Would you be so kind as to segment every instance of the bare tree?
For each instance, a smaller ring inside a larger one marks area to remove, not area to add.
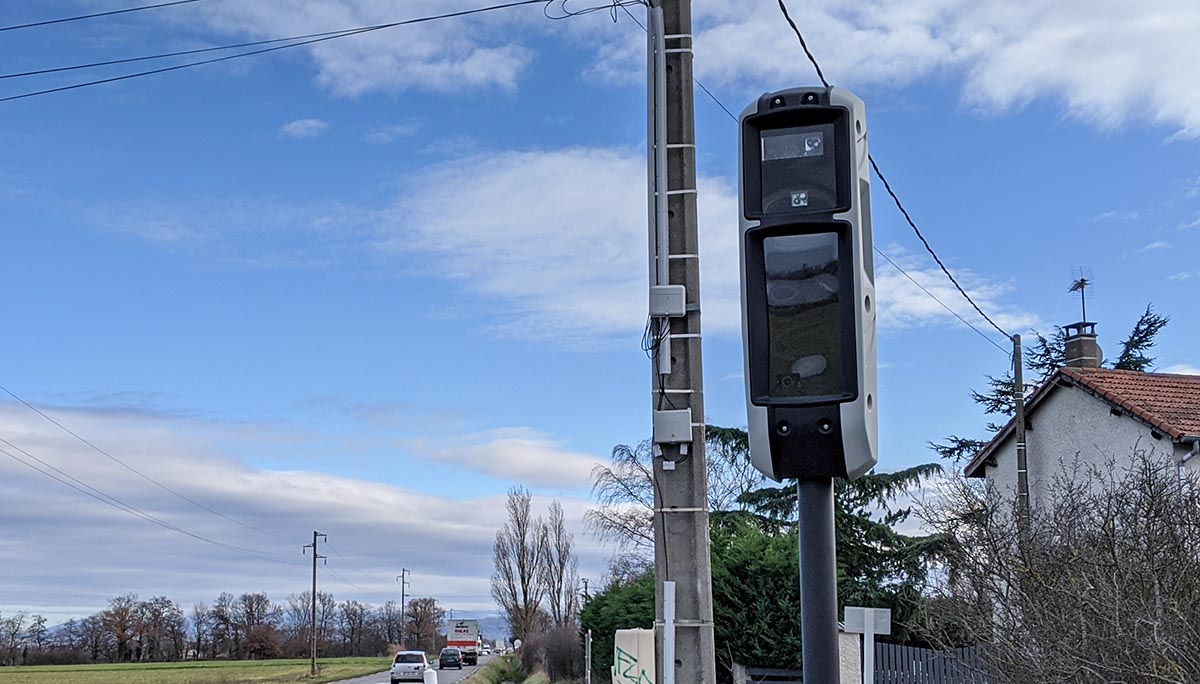
[[[445,611],[438,604],[436,599],[431,597],[413,599],[409,601],[405,617],[406,623],[406,631],[410,641],[422,649],[429,651],[435,650],[439,628],[445,618]]]
[[[1195,474],[1181,475],[1171,460],[1140,452],[1126,470],[1065,467],[1035,506],[1026,533],[1018,525],[1014,503],[1001,493],[957,479],[921,512],[928,525],[955,543],[942,584],[928,602],[928,634],[943,646],[983,643],[992,683],[1069,682],[1179,683],[1200,681],[1200,481]]]
[[[129,659],[132,655],[130,644],[134,638],[137,616],[138,599],[133,593],[111,599],[109,609],[103,612],[103,618],[105,626],[115,641],[117,650],[116,656],[117,662],[123,662]]]
[[[644,566],[652,562],[654,545],[652,517],[654,492],[651,464],[653,456],[651,443],[645,440],[634,448],[624,445],[613,447],[611,465],[598,465],[592,470],[593,494],[598,504],[584,515],[589,528],[602,540],[617,543],[620,555],[631,556],[636,565]],[[745,508],[740,499],[744,494],[761,486],[766,480],[753,466],[750,460],[748,438],[745,430],[708,425],[705,438],[708,508],[714,511],[740,510]]]
[[[509,491],[506,505],[508,518],[503,527],[497,532],[494,545],[494,561],[495,571],[491,579],[491,594],[504,612],[516,638],[526,639],[535,632],[538,612],[545,590],[539,576],[545,546],[542,542],[542,521],[531,516],[531,493],[524,488],[516,487]]]
[[[544,589],[549,617],[553,628],[573,627],[579,610],[578,560],[575,554],[573,536],[566,529],[564,512],[560,503],[556,500],[549,505],[548,519],[542,530],[541,541],[543,547],[541,551],[542,559],[539,578]]]
[[[190,617],[193,638],[193,647],[196,659],[201,659],[207,640],[211,640],[212,619],[207,604],[203,602],[194,604]]]
[[[385,603],[379,610],[379,624],[381,636],[386,644],[395,644],[403,647],[402,641],[403,627],[401,620],[403,612],[399,603],[393,600]]]

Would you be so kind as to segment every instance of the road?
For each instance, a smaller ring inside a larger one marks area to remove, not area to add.
[[[477,666],[464,665],[461,670],[453,669],[435,669],[438,675],[438,684],[456,684],[481,667],[488,661],[489,657],[481,657]],[[389,673],[385,671],[379,673],[340,681],[332,684],[390,684]]]

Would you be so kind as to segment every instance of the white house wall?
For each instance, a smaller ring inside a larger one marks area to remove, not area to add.
[[[1031,504],[1036,506],[1045,493],[1046,487],[1062,470],[1061,464],[1078,464],[1082,476],[1094,466],[1104,471],[1111,461],[1119,468],[1130,460],[1136,449],[1162,454],[1173,453],[1177,462],[1187,451],[1187,447],[1173,444],[1169,437],[1153,438],[1150,427],[1126,414],[1112,415],[1110,404],[1076,387],[1061,387],[1052,391],[1037,407],[1028,420],[1031,427],[1026,433]],[[987,467],[987,481],[1006,497],[1016,497],[1016,464],[1015,439],[1009,435],[994,453],[997,466]],[[1199,459],[1194,459],[1189,468],[1197,467]]]

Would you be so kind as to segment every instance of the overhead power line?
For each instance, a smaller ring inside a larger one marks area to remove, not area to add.
[[[386,583],[390,584],[390,581],[381,579],[362,570],[354,564],[342,554],[326,540],[325,544],[337,557],[346,563],[349,567],[365,577],[375,582],[382,583]]]
[[[294,563],[271,557],[269,552],[224,543],[190,531],[172,523],[165,521],[88,484],[6,440],[0,438],[0,442],[41,465],[36,465],[0,446],[0,453],[41,474],[104,504],[170,531],[237,553],[261,560],[288,565],[297,565]]]
[[[31,28],[96,18],[160,8],[199,2],[201,0],[172,0],[174,1],[155,4],[102,12],[23,24],[0,27],[0,32]]]
[[[516,0],[516,1],[477,8],[421,17],[412,19],[349,29],[325,34],[311,34],[319,36],[272,47],[154,69],[14,95],[0,98],[0,102],[5,102],[137,78],[248,57],[391,28],[466,16],[533,4],[545,4],[549,0]],[[279,39],[271,42],[281,42],[289,39]]]
[[[872,168],[883,184],[885,189],[909,225],[942,271],[958,291],[984,320],[1006,338],[1012,337],[979,307],[948,269],[924,236],[905,208],[885,177],[873,157],[868,157]],[[826,87],[831,87],[824,75],[817,60],[810,50],[801,32],[789,13],[784,0],[777,0],[781,12],[795,34],[808,59],[813,66],[822,84]]]
[[[884,258],[889,264],[915,285],[924,293],[952,315],[982,338],[1008,356],[1010,352],[950,307],[907,272],[886,253],[878,247],[874,247],[874,251]],[[734,123],[738,123],[738,118],[720,99],[698,80],[693,77],[693,81]],[[645,27],[629,10],[622,6],[628,16],[645,32]],[[884,183],[895,202],[899,205],[899,201],[888,187],[887,182],[876,167],[876,173]],[[811,55],[801,35],[800,39],[802,46],[807,54]],[[824,77],[818,66],[817,71],[824,84]],[[790,15],[788,19],[790,24]]]
[[[298,541],[295,537],[279,534],[242,521],[225,514],[189,497],[157,480],[132,466],[74,431],[62,423],[50,416],[4,386],[0,385],[0,391],[2,391],[26,407],[88,447],[152,484],[186,502],[209,513],[246,528],[266,535],[290,541]]]

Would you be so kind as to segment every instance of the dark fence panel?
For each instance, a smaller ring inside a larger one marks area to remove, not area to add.
[[[964,648],[942,651],[885,643],[875,643],[875,684],[987,684],[985,664],[977,648]]]

